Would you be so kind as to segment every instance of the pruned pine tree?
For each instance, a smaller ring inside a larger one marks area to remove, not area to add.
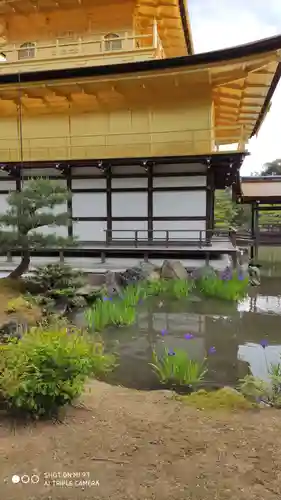
[[[65,204],[71,195],[67,189],[61,186],[56,182],[44,178],[36,179],[25,182],[21,192],[12,191],[7,198],[8,208],[5,214],[0,215],[0,246],[2,251],[17,250],[21,250],[22,254],[22,258],[20,263],[17,268],[12,271],[9,276],[11,278],[18,278],[28,270],[30,262],[30,252],[34,249],[59,247],[64,248],[76,242],[69,238],[60,237],[55,234],[44,234],[40,233],[39,229],[45,226],[53,227],[58,226],[68,226],[69,222],[69,215],[67,212],[55,213],[53,209],[59,205]]]

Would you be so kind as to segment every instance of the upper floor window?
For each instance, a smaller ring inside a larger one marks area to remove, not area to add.
[[[105,41],[105,50],[108,51],[122,50],[122,40],[121,40],[119,35],[118,34],[110,33],[104,37]]]
[[[19,60],[23,59],[27,59],[34,58],[35,56],[35,43],[31,42],[24,42],[20,47],[18,51],[18,58]]]

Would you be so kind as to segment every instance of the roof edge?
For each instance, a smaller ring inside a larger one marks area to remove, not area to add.
[[[252,132],[250,138],[254,137],[259,131],[265,118],[271,102],[271,100],[281,77],[281,62],[279,62],[271,84],[269,88],[268,92],[261,110],[257,119],[256,123]]]
[[[274,175],[270,176],[253,176],[241,177],[241,182],[250,183],[255,182],[259,183],[257,182],[281,182],[281,175]]]
[[[185,0],[178,0],[180,14],[181,16],[182,25],[188,54],[193,55],[194,53],[194,48],[191,29],[189,13],[187,8],[185,4]]]

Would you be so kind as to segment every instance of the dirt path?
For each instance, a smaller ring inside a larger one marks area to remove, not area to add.
[[[13,429],[2,420],[0,430],[0,456],[1,498],[10,500],[149,500],[281,500],[281,411],[270,410],[252,411],[235,414],[217,413],[207,413],[191,409],[173,400],[165,393],[142,393],[95,382],[91,387],[91,393],[85,396],[84,401],[87,409],[73,409],[69,411],[63,424],[41,423],[32,426]],[[41,477],[38,484],[12,484],[11,478],[13,474]],[[57,485],[44,485],[44,477],[48,481],[47,474],[60,473],[76,473],[77,478],[57,479]],[[83,488],[80,481],[89,481]],[[62,481],[68,481],[67,485],[62,486]],[[109,459],[105,461],[95,460],[101,458]]]

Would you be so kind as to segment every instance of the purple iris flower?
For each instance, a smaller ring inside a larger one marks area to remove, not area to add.
[[[216,353],[216,349],[213,345],[209,350],[209,354],[213,354]]]
[[[167,334],[168,333],[166,329],[162,329],[164,330],[161,330],[161,335],[163,336]]]
[[[175,356],[176,353],[172,350],[169,350],[168,355],[171,356]]]
[[[269,345],[268,341],[265,339],[263,339],[260,343],[261,347],[264,349]]]
[[[244,277],[242,273],[239,273],[238,275],[238,279],[239,281],[243,281],[244,279]]]
[[[221,279],[224,281],[228,281],[232,279],[232,270],[228,267],[222,272],[221,277]]]
[[[184,337],[186,340],[189,340],[194,338],[195,337],[191,334],[185,334]]]

